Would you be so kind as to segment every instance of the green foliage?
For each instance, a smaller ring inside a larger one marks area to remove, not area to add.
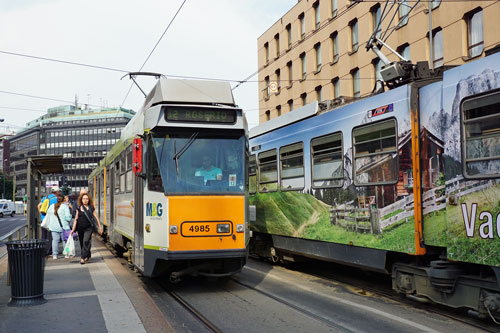
[[[9,178],[6,174],[1,171],[0,172],[0,198],[4,198],[8,200],[12,200],[13,186],[13,180]],[[4,180],[5,182],[5,193],[4,190]]]
[[[317,200],[312,195],[298,192],[287,191],[285,192],[257,193],[249,199],[251,204],[257,206],[257,222],[252,224],[252,228],[257,231],[266,232],[283,235],[293,235],[295,231],[299,229],[301,225],[307,221],[316,212],[328,211],[328,206]]]
[[[448,256],[453,259],[463,261],[496,266],[500,264],[498,253],[500,253],[500,241],[498,237],[496,218],[500,212],[500,185],[497,184],[489,188],[461,197],[458,205],[447,205],[448,241]],[[472,202],[478,204],[475,223],[474,233],[474,237],[467,237],[462,212],[461,203],[465,203],[470,215]],[[479,214],[484,211],[489,211],[493,217],[493,239],[483,239],[480,237],[479,230],[484,221],[479,218]]]
[[[275,192],[266,194],[258,193],[250,198],[250,203],[257,206],[257,222],[252,223],[251,228],[256,231],[265,232],[273,234],[299,237],[316,240],[347,244],[353,243],[353,245],[380,249],[384,249],[408,253],[414,253],[414,222],[413,218],[396,223],[379,235],[350,231],[340,226],[331,225],[330,218],[330,207],[318,200],[313,195],[297,192]],[[310,220],[312,216],[317,217],[315,221]]]
[[[352,242],[353,245],[378,249],[384,249],[407,253],[414,253],[414,217],[408,218],[407,223],[404,219],[401,223],[378,235],[367,233],[361,233],[347,230],[339,226],[331,225],[330,220],[329,213],[325,212],[321,216],[317,223],[306,228],[304,238],[338,243],[343,244],[349,244]]]
[[[447,244],[447,235],[446,231],[447,227],[446,220],[446,210],[441,210],[424,215],[423,222],[423,232],[425,244],[435,246],[440,246],[445,247]]]

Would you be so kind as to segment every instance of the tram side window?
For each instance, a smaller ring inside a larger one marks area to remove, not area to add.
[[[256,156],[252,154],[249,158],[249,162],[248,166],[249,170],[248,172],[249,176],[249,193],[253,194],[256,193],[257,189],[257,171]]]
[[[299,190],[304,188],[304,169],[303,142],[298,143],[287,146],[280,148],[281,184],[281,190]]]
[[[120,186],[120,163],[119,161],[115,163],[115,167],[114,171],[115,177],[115,194],[119,194]]]
[[[131,146],[127,149],[127,153],[126,157],[127,161],[126,168],[127,170],[125,176],[126,185],[125,188],[126,192],[132,192],[133,188],[133,182],[132,163],[132,146]]]
[[[354,164],[354,182],[356,186],[394,184],[398,179],[398,161],[396,127],[396,120],[390,120],[355,128],[353,132]]]
[[[148,161],[147,166],[148,166],[147,179],[148,190],[160,192],[164,192],[164,189],[161,176],[160,170],[158,164],[156,155],[153,150],[153,145],[150,139],[150,144],[148,148],[147,157]]]
[[[277,191],[278,187],[277,157],[276,148],[268,151],[260,153],[258,156],[259,176],[259,192],[266,192]]]
[[[343,140],[341,132],[331,134],[313,139],[311,141],[312,169],[312,184],[313,188],[326,188],[341,187],[344,181],[343,154],[343,148],[342,144]]]
[[[461,107],[462,117],[461,116],[463,134],[462,149],[464,161],[463,166],[463,173],[465,178],[491,178],[500,176],[500,91],[469,99],[461,103]]]

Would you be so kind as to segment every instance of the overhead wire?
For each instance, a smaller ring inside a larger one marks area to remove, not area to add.
[[[159,44],[166,33],[169,29],[175,19],[183,7],[187,0],[183,0],[177,11],[174,15],[160,37],[147,57],[139,70],[139,72],[142,70]],[[120,105],[120,107],[122,107],[128,97],[133,86],[132,82],[127,92],[125,97]]]

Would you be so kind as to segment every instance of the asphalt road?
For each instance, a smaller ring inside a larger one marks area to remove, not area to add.
[[[210,282],[200,277],[187,278],[171,288],[223,332],[359,332],[480,332],[480,330],[465,324],[369,293],[347,285],[261,262],[249,260],[243,271],[231,278]],[[173,328],[182,331],[203,331],[203,326],[158,292],[154,298],[162,299],[160,307]]]
[[[24,215],[16,215],[13,217],[8,216],[1,218],[0,219],[0,238],[7,234],[11,231],[20,226],[26,223],[26,216]]]
[[[24,224],[26,224],[26,216],[24,215],[16,215],[13,217],[8,216],[1,218],[0,219],[0,238],[4,237],[3,236],[8,234],[15,229],[20,226]],[[6,252],[6,248],[4,242],[0,242],[0,256],[1,256]],[[23,234],[25,229],[24,229],[20,231],[22,232],[22,236]]]

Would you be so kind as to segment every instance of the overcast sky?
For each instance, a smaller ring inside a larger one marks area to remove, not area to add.
[[[0,2],[0,51],[17,53],[133,71],[138,71],[183,1],[181,0],[5,0]],[[242,80],[257,70],[257,38],[293,6],[297,0],[188,0],[149,60],[143,70],[165,74]],[[17,96],[3,92],[32,95],[73,102],[77,94],[80,103],[108,106],[121,106],[131,82],[126,78],[121,81],[122,73],[32,59],[0,53],[0,117],[5,119],[0,132],[21,128],[29,121],[41,116],[47,108],[65,104],[61,102]],[[246,83],[234,91],[236,103],[245,110],[251,127],[258,123],[258,91],[256,83]],[[143,95],[135,86],[122,106],[138,110],[143,102]],[[154,78],[142,78],[138,80],[147,93],[154,84]],[[39,111],[18,110],[31,109]]]

